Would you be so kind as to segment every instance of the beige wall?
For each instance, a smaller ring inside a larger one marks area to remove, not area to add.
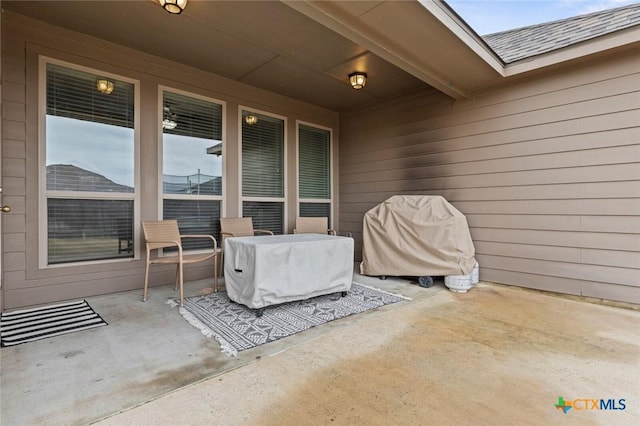
[[[598,58],[558,70],[525,76],[466,101],[454,102],[439,95],[425,94],[355,114],[341,115],[340,198],[340,229],[354,232],[360,251],[362,219],[365,212],[393,194],[438,194],[445,197],[467,216],[475,246],[482,280],[640,304],[640,65],[636,52],[627,51]]]
[[[292,231],[296,213],[296,119],[334,129],[334,164],[337,164],[338,117],[336,113],[168,61],[96,39],[57,28],[17,15],[4,12],[2,25],[2,66],[3,106],[2,127],[4,202],[12,206],[13,211],[3,217],[3,305],[4,309],[143,287],[144,259],[97,265],[49,268],[39,268],[38,249],[39,224],[38,217],[38,95],[38,56],[42,55],[129,78],[139,80],[141,97],[140,150],[140,203],[142,220],[155,219],[158,214],[158,84],[217,99],[226,102],[225,179],[225,198],[223,206],[226,216],[236,216],[239,212],[238,177],[238,105],[287,117],[287,230]],[[167,284],[174,280],[173,268],[156,267],[157,273],[152,274],[152,285]],[[186,273],[186,280],[210,276],[210,267],[194,267]],[[338,198],[336,189],[334,199],[337,205]],[[337,173],[333,180],[337,188]],[[143,248],[140,237],[137,246]],[[333,217],[338,218],[337,208]]]

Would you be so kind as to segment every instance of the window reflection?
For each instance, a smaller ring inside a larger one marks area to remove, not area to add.
[[[162,159],[163,187],[163,219],[177,219],[181,234],[211,234],[219,240],[219,223],[222,194],[222,164],[223,159],[222,124],[222,105],[197,97],[165,91],[163,95],[162,116],[163,147]],[[185,249],[197,249],[208,248],[206,241],[186,241]]]
[[[212,147],[219,145],[221,151],[221,142],[194,137],[166,134],[163,138],[163,171],[163,193],[168,194],[214,195],[222,195],[222,156],[210,153]]]
[[[47,115],[46,120],[47,148],[46,153],[47,177],[47,190],[87,191],[92,192],[134,192],[134,129],[83,120]]]
[[[95,82],[103,78],[102,74],[46,62],[46,107],[44,139],[45,168],[41,171],[45,176],[47,239],[41,242],[47,246],[47,264],[53,264],[134,257],[134,237],[135,131],[135,87],[133,83],[111,78],[112,90],[100,92]]]

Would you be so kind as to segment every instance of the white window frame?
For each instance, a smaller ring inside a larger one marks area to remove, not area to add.
[[[281,225],[284,233],[286,233],[287,225],[287,219],[288,203],[287,199],[288,189],[288,118],[284,116],[253,108],[247,106],[239,105],[238,110],[238,181],[239,201],[238,210],[241,216],[244,216],[243,207],[243,201],[256,202],[283,202],[283,216]],[[284,197],[265,197],[243,196],[242,167],[243,161],[242,157],[243,143],[242,125],[243,117],[243,111],[265,115],[274,118],[283,120],[284,131],[283,138],[283,165],[284,169],[283,178],[283,191]]]
[[[40,55],[38,59],[38,172],[38,225],[40,230],[38,242],[39,264],[39,269],[51,269],[65,267],[74,267],[85,265],[135,261],[140,259],[140,251],[138,240],[140,233],[140,204],[139,200],[140,188],[140,81],[112,73]],[[47,91],[47,67],[49,63],[126,82],[134,85],[134,193],[87,192],[47,190],[46,181],[46,113]],[[48,198],[69,199],[106,200],[130,200],[134,202],[133,213],[133,257],[123,258],[68,262],[56,264],[48,264],[48,221],[47,202]]]
[[[227,147],[226,140],[226,102],[221,100],[159,84],[158,89],[158,113],[156,122],[158,127],[158,190],[158,217],[162,219],[164,211],[163,209],[164,199],[189,200],[205,200],[220,201],[220,217],[224,217],[227,181],[226,176],[226,151]],[[164,135],[162,127],[163,113],[163,94],[165,91],[221,105],[222,109],[222,195],[199,195],[196,197],[185,194],[165,194],[163,188],[164,177],[163,164],[164,157],[163,142]],[[189,250],[190,253],[195,253],[204,252],[208,250]],[[159,250],[160,256],[164,255],[163,251]]]
[[[296,210],[297,216],[300,216],[300,203],[308,203],[329,204],[330,212],[331,212],[330,219],[329,228],[333,229],[335,215],[333,210],[334,206],[334,174],[333,176],[334,166],[333,160],[334,146],[333,129],[328,127],[300,120],[296,120],[296,201]],[[299,172],[300,158],[300,139],[299,135],[300,125],[303,125],[316,128],[321,130],[325,130],[329,132],[329,166],[330,186],[329,184],[330,196],[328,199],[300,198],[300,176]]]

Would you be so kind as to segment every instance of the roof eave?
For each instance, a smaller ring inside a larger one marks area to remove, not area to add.
[[[445,94],[455,99],[461,99],[469,97],[473,88],[462,84],[424,60],[424,52],[413,51],[397,47],[407,45],[407,40],[401,40],[397,34],[381,34],[361,20],[359,16],[350,15],[340,8],[340,1],[302,2],[293,0],[280,0],[299,12],[331,29],[337,33],[357,43],[373,53],[416,77]],[[432,5],[426,8],[429,14],[434,14]],[[407,16],[407,19],[416,19],[416,16]],[[443,18],[447,15],[442,11],[440,14]],[[502,68],[501,64],[494,69],[498,70]],[[460,37],[465,33],[460,29]],[[415,3],[424,5],[419,0]],[[419,37],[422,35],[418,34],[413,37]],[[498,63],[496,59],[492,59]]]
[[[477,55],[481,58],[498,73],[503,74],[505,63],[475,31],[444,1],[422,0],[417,1],[444,25],[471,49]]]

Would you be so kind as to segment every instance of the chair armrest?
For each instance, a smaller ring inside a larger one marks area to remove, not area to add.
[[[181,242],[173,240],[159,240],[147,239],[146,242],[146,244],[157,243],[166,244],[171,243],[177,246],[181,246]]]
[[[270,235],[274,235],[274,233],[273,232],[268,230],[254,229],[254,235],[258,233]]]
[[[235,234],[231,232],[221,232],[221,236],[224,237],[235,237]]]
[[[332,229],[328,229],[328,234],[335,236],[337,235],[336,231]]]
[[[184,235],[181,235],[181,238],[206,238],[211,239],[213,243],[213,247],[216,252],[217,250],[217,242],[215,238],[213,236],[209,235],[208,235],[187,234]]]
[[[181,242],[172,240],[161,240],[147,239],[146,242],[146,250],[148,257],[150,254],[152,249],[153,250],[157,250],[161,249],[160,247],[156,248],[150,248],[150,244],[170,244],[176,247],[177,247],[178,253],[179,256],[182,257],[182,253],[183,251]],[[163,247],[161,248],[165,248],[167,247]]]

